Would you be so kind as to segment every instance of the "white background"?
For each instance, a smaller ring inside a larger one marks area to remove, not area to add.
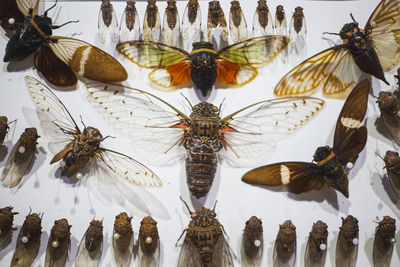
[[[359,218],[360,238],[358,266],[368,266],[372,264],[372,246],[377,217],[381,219],[385,214],[398,219],[400,205],[388,183],[383,162],[376,154],[384,155],[387,149],[398,150],[397,146],[387,137],[384,128],[378,131],[376,126],[379,111],[374,97],[370,96],[366,121],[368,129],[368,141],[349,177],[350,198],[346,199],[340,194],[329,188],[316,192],[299,195],[288,194],[285,189],[273,190],[248,185],[241,181],[241,175],[251,168],[234,169],[224,165],[220,167],[210,193],[204,205],[211,208],[217,199],[216,212],[229,237],[228,241],[235,253],[239,256],[241,237],[245,222],[254,214],[262,219],[264,228],[264,249],[263,266],[271,266],[274,241],[280,224],[287,219],[291,219],[297,229],[297,266],[303,266],[306,242],[313,222],[321,219],[329,225],[327,266],[334,266],[336,240],[341,219],[349,214]],[[42,243],[35,266],[43,265],[48,235],[55,220],[66,217],[71,225],[72,240],[68,266],[73,265],[78,245],[92,218],[104,219],[104,247],[101,266],[115,266],[112,257],[111,240],[114,217],[124,208],[101,202],[90,196],[84,184],[70,184],[68,180],[53,177],[56,166],[49,166],[52,155],[48,150],[45,136],[40,132],[39,149],[32,171],[24,178],[22,186],[16,191],[0,187],[0,207],[12,205],[19,214],[15,216],[14,225],[18,228],[10,245],[0,252],[0,266],[7,266],[11,260],[18,231],[29,211],[44,213]],[[130,140],[113,131],[88,103],[85,88],[80,84],[75,91],[55,91],[77,120],[81,114],[85,123],[99,128],[104,135],[114,135],[116,139],[107,139],[107,147],[126,153],[145,163],[160,176],[165,185],[160,189],[149,189],[150,193],[163,204],[152,212],[158,223],[162,254],[162,266],[176,266],[180,248],[173,246],[189,221],[189,215],[179,198],[180,194],[193,207],[197,208],[202,204],[195,201],[191,204],[186,184],[183,162],[171,167],[159,167],[144,159],[140,151],[130,144]],[[303,6],[307,24],[307,57],[329,47],[329,43],[322,39],[322,32],[339,32],[343,24],[351,21],[350,12],[363,28],[369,16],[378,4],[378,0],[358,1],[306,1],[272,0],[267,3],[273,15],[277,5],[282,4],[285,8],[288,25],[295,6]],[[14,132],[10,131],[6,145],[9,153],[25,127],[40,127],[23,79],[25,75],[39,76],[32,66],[33,56],[21,62],[14,64],[2,63],[0,78],[1,89],[0,102],[0,115],[6,115],[10,120],[18,119]],[[333,129],[344,100],[325,99],[326,105],[316,118],[295,134],[279,143],[278,149],[265,164],[281,161],[311,161],[316,147],[333,143]],[[209,101],[218,106],[225,97],[222,116],[237,109],[261,100],[273,98],[273,88],[282,76],[294,66],[293,60],[286,64],[276,63],[260,69],[258,77],[250,83],[240,88],[214,90]],[[100,2],[74,2],[60,2],[49,14],[57,24],[79,19],[79,23],[69,25],[54,31],[55,35],[71,36],[96,44],[97,22]],[[188,113],[188,106],[179,93],[188,97],[193,104],[199,101],[191,88],[166,93],[153,89],[147,77],[148,70],[144,70],[125,62],[129,73],[129,84],[140,89],[147,90],[172,103],[178,108]],[[250,30],[257,1],[242,1],[241,3]],[[374,96],[381,90],[394,90],[393,73],[387,73],[386,77],[393,86],[388,86],[372,78]],[[140,221],[145,214],[131,208],[136,241]],[[396,243],[391,266],[399,266],[400,244]],[[113,2],[118,18],[122,16],[125,2]],[[204,26],[206,25],[207,1],[200,1]],[[141,2],[136,4],[142,24],[146,3]],[[230,1],[221,1],[221,5],[228,21]],[[0,51],[4,51],[8,39],[3,33],[0,39]],[[180,0],[177,4],[181,19],[186,2]],[[4,166],[6,159],[4,146],[1,151],[0,170]],[[166,2],[157,2],[162,17],[166,6]],[[47,2],[40,8],[49,7],[53,3]],[[337,36],[328,36],[335,41]],[[322,97],[318,92],[315,97]]]

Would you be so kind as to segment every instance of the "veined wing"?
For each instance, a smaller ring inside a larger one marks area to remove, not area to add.
[[[365,28],[368,30],[372,29],[371,36],[375,36],[380,34],[389,32],[391,31],[400,29],[400,20],[399,22],[400,14],[400,2],[396,0],[382,0],[378,5],[369,18]]]
[[[38,0],[15,0],[19,9],[25,16],[28,16],[31,9],[33,10],[32,16],[36,15],[37,14],[38,6],[40,1]],[[4,2],[6,2],[5,0]]]
[[[29,8],[33,8],[33,13],[37,13],[37,5],[39,2],[39,0],[33,0],[35,1],[27,0],[9,0],[5,1],[0,1],[0,18],[1,26],[6,30],[14,30],[20,27],[24,23],[26,18],[29,14]],[[9,21],[10,19],[14,19],[14,23],[10,24]]]
[[[193,267],[202,266],[204,265],[201,259],[200,253],[199,252],[196,246],[190,238],[185,237],[181,250],[179,257],[178,263],[178,267]]]
[[[225,238],[223,234],[224,233],[221,233],[218,238],[213,252],[211,262],[211,266],[222,266],[227,267],[234,266],[233,261],[233,257],[237,258],[236,257],[233,252]]]

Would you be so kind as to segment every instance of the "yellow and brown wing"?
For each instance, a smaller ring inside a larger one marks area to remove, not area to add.
[[[151,81],[159,86],[166,88],[170,88],[174,86],[183,86],[187,85],[191,83],[191,77],[190,60],[184,60],[177,63],[167,66],[163,68],[158,68],[149,73],[148,77]]]

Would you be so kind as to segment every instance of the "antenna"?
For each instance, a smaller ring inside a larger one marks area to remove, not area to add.
[[[188,205],[183,199],[180,195],[181,202],[182,201],[184,203],[189,212],[189,214],[192,214],[193,212],[192,213]]]
[[[187,97],[182,93],[181,92],[181,96],[185,98],[189,104],[191,108],[192,110],[193,108],[193,107],[191,103]]]
[[[56,0],[54,4],[54,5],[49,8],[44,12],[44,16],[48,17],[47,16],[48,11],[49,11],[54,8],[57,4],[58,0]]]
[[[62,27],[68,24],[73,23],[78,23],[79,21],[80,20],[76,20],[74,21],[69,21],[61,25],[54,25],[53,24],[52,29],[57,29]]]

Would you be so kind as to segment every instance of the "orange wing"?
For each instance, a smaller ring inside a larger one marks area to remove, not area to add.
[[[173,64],[164,68],[158,68],[149,73],[149,79],[157,85],[165,88],[169,88],[176,85],[180,86],[184,86],[191,83],[191,79],[190,60],[185,60],[180,62]]]
[[[223,85],[233,84],[234,85],[243,85],[249,82],[255,78],[258,72],[255,68],[249,65],[243,65],[236,63],[231,62],[220,58],[217,62],[218,63],[217,68],[217,82]]]

